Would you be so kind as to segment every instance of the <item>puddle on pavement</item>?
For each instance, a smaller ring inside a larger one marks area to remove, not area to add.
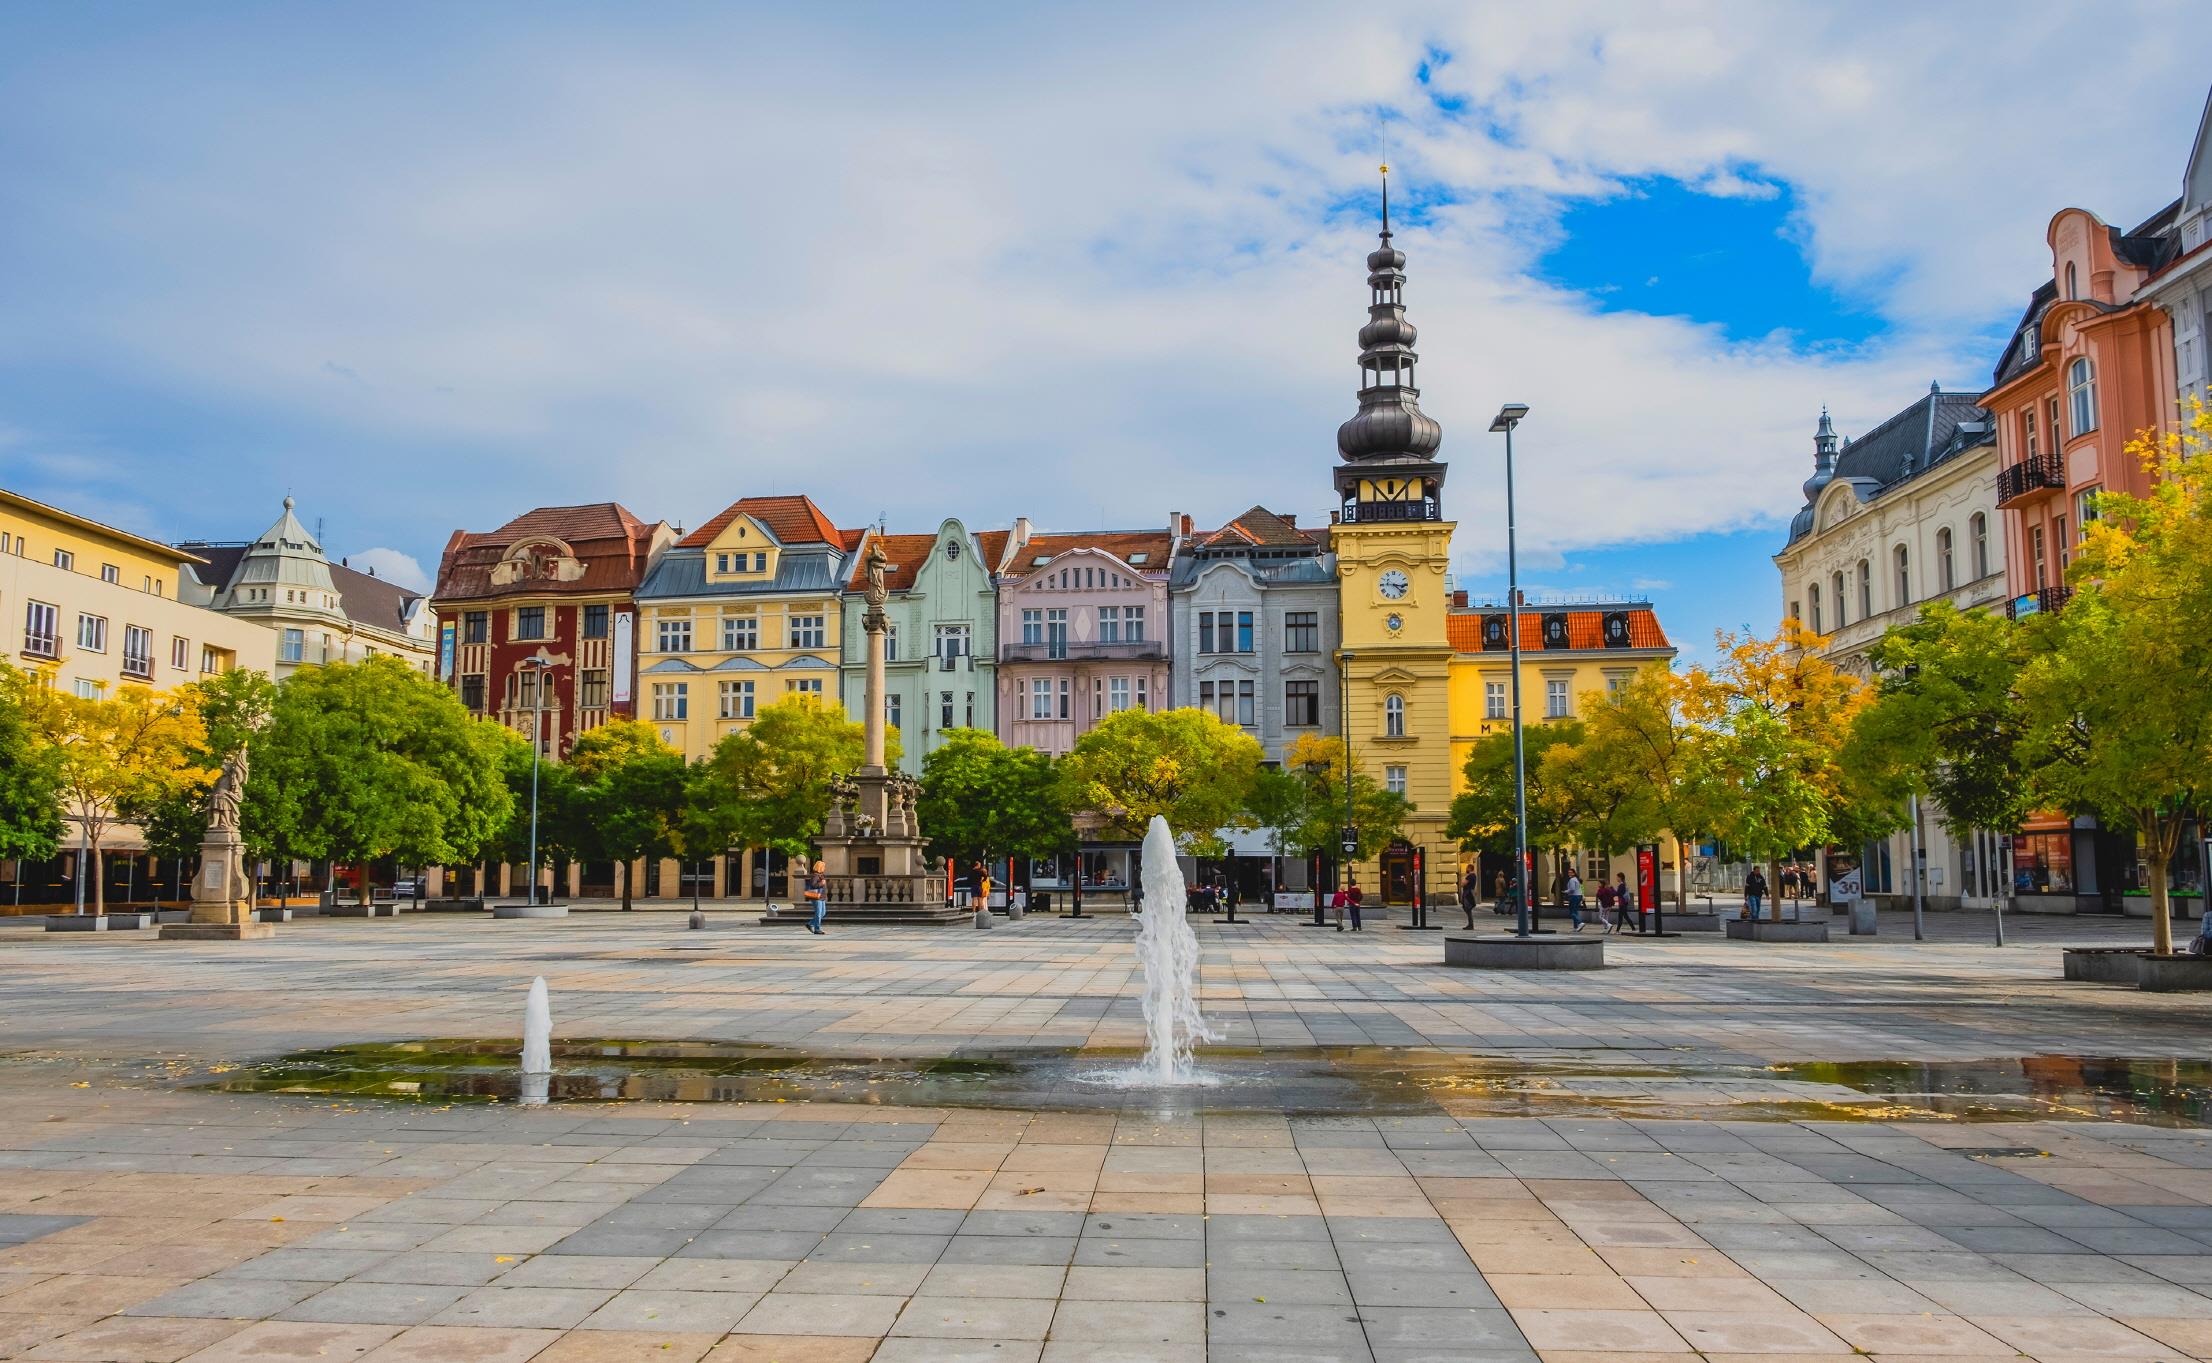
[[[1137,1053],[1102,1050],[975,1051],[937,1058],[863,1058],[808,1055],[756,1045],[627,1040],[556,1040],[547,1095],[552,1102],[852,1102],[881,1105],[1182,1113],[1276,1112],[1298,1115],[1393,1115],[1443,1111],[1452,1115],[1791,1121],[1955,1120],[1980,1122],[2103,1119],[2158,1125],[2212,1125],[2212,1064],[2197,1061],[2056,1056],[1936,1063],[1860,1061],[1759,1067],[1645,1062],[1590,1053],[1523,1058],[1390,1048],[1205,1049],[1199,1056],[1203,1084],[1167,1089],[1129,1088],[1099,1081],[1136,1063]],[[516,1041],[446,1039],[342,1046],[177,1079],[226,1091],[441,1101],[515,1101],[523,1095]]]

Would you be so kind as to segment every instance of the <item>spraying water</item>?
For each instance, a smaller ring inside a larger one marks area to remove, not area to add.
[[[1143,1008],[1149,1040],[1144,1065],[1137,1077],[1149,1083],[1167,1085],[1193,1081],[1192,1051],[1198,1041],[1219,1039],[1200,1013],[1197,998],[1198,942],[1186,915],[1186,886],[1176,858],[1172,836],[1163,818],[1154,815],[1143,843],[1143,909],[1135,945],[1144,973]]]
[[[525,1075],[550,1074],[552,1067],[550,1061],[550,1011],[548,990],[543,977],[537,977],[530,988],[526,1003],[521,1061],[521,1072]]]

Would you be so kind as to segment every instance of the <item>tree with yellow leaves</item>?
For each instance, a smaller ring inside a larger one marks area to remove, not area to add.
[[[206,736],[193,692],[187,690],[165,693],[131,685],[112,698],[85,698],[50,688],[29,688],[24,695],[27,719],[57,756],[64,809],[77,822],[84,863],[79,874],[90,876],[93,914],[104,913],[103,854],[106,836],[126,808],[141,808],[179,792],[205,784],[214,775],[196,761]]]
[[[1060,764],[1061,786],[1071,808],[1095,812],[1113,837],[1142,839],[1152,815],[1163,815],[1184,851],[1201,856],[1219,856],[1227,849],[1219,830],[1255,826],[1249,803],[1265,752],[1246,732],[1203,709],[1183,708],[1163,711],[1123,710],[1108,716],[1079,740]]]
[[[1711,831],[1754,863],[1766,866],[1769,887],[1778,884],[1778,861],[1799,848],[1827,844],[1845,832],[1860,834],[1881,811],[1854,806],[1856,791],[1840,759],[1854,715],[1865,699],[1865,685],[1816,654],[1823,638],[1791,619],[1770,640],[1721,632],[1716,637],[1718,660],[1711,668],[1694,668],[1683,677],[1681,706],[1685,718],[1706,733],[1697,746],[1702,781],[1713,794]]]
[[[2185,822],[2212,807],[2212,662],[2204,643],[2212,634],[2212,412],[2194,401],[2179,429],[2164,436],[2145,434],[2127,446],[2157,478],[2149,497],[2100,493],[2080,551],[2068,573],[2078,591],[2061,612],[2025,621],[2029,658],[2018,680],[2032,783],[2043,801],[2071,811],[2093,811],[2111,826],[2140,834],[2149,880],[2155,951],[2172,952],[2168,874]]]

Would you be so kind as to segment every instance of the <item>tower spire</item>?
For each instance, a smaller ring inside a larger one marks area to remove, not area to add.
[[[1358,334],[1362,383],[1359,392],[1360,411],[1338,429],[1339,451],[1347,461],[1397,460],[1428,461],[1441,444],[1441,427],[1418,408],[1415,378],[1417,328],[1406,318],[1403,298],[1405,255],[1393,245],[1388,213],[1388,162],[1380,166],[1382,211],[1379,244],[1366,258],[1370,293],[1369,318]]]

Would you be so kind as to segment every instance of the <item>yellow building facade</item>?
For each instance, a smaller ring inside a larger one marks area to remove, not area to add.
[[[838,701],[845,581],[863,532],[839,529],[805,496],[743,498],[712,518],[665,553],[638,589],[638,716],[691,761],[707,756],[724,736],[747,726],[761,708],[798,694]]]

